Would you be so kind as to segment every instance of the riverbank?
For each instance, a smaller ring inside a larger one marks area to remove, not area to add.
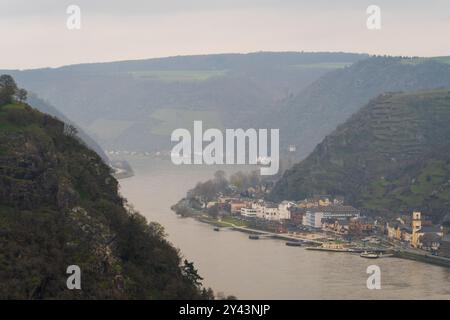
[[[315,240],[304,236],[298,235],[293,235],[281,233],[276,233],[258,229],[250,228],[241,220],[229,218],[239,222],[240,225],[229,221],[219,220],[213,219],[209,217],[205,216],[190,216],[193,218],[201,222],[209,224],[218,227],[228,228],[237,231],[255,235],[260,235],[265,237],[270,238],[288,241],[301,241],[306,244],[312,244],[321,245],[324,241]]]
[[[250,228],[244,225],[238,226],[228,221],[222,221],[211,218],[207,216],[200,215],[198,216],[190,216],[198,221],[211,225],[215,227],[224,228],[249,234],[262,236],[262,238],[269,238],[281,240],[289,242],[300,242],[303,244],[311,244],[316,246],[314,247],[307,247],[306,249],[318,251],[346,253],[354,254],[366,251],[373,251],[382,252],[384,257],[393,257],[408,260],[416,261],[443,267],[450,268],[450,259],[445,258],[424,253],[418,253],[406,250],[400,250],[392,248],[376,249],[378,248],[357,248],[335,249],[324,248],[320,247],[327,241],[325,239],[321,240],[314,240],[297,235],[281,234]],[[237,221],[242,221],[237,219],[233,219]]]
[[[422,262],[439,266],[443,267],[450,268],[450,259],[429,254],[425,254],[417,253],[409,251],[401,250],[394,250],[393,252],[393,256],[398,258]]]
[[[113,171],[112,175],[118,180],[132,177],[134,176],[134,172],[130,164],[125,160],[113,160],[109,163]]]
[[[199,274],[204,278],[203,283],[218,292],[235,295],[240,299],[422,299],[447,299],[450,293],[447,268],[404,259],[384,258],[373,260],[362,259],[358,254],[317,252],[304,249],[304,246],[294,247],[285,245],[286,241],[278,241],[262,236],[260,240],[249,240],[249,234],[239,231],[225,228],[217,232],[213,231],[214,226],[191,219],[185,219],[170,211],[170,206],[186,195],[186,190],[191,189],[194,182],[207,180],[217,170],[213,168],[207,170],[201,166],[174,166],[170,163],[146,159],[128,160],[135,173],[133,177],[120,180],[121,192],[126,199],[150,221],[155,221],[161,224],[168,236],[168,240],[176,246],[187,260],[194,262]],[[383,290],[367,290],[366,284],[367,278],[366,269],[369,264],[375,264],[388,273],[382,277],[382,286]]]

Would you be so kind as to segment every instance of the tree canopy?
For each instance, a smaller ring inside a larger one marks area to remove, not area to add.
[[[11,103],[15,101],[22,102],[26,101],[27,97],[27,91],[18,87],[13,77],[6,74],[0,75],[0,106]]]

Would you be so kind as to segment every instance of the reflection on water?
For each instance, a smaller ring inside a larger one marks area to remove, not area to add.
[[[240,299],[423,299],[450,299],[450,269],[394,258],[371,260],[363,259],[356,255],[308,251],[302,248],[285,246],[283,241],[268,239],[253,241],[248,239],[248,235],[239,232],[228,230],[214,232],[212,227],[188,218],[179,218],[170,210],[170,206],[176,202],[199,181],[209,179],[217,168],[201,166],[174,166],[168,162],[148,160],[130,160],[136,174],[135,176],[121,181],[121,193],[149,220],[161,223],[165,228],[171,242],[180,249],[185,258],[194,261],[204,279],[204,284],[211,287],[217,292],[236,295]],[[382,290],[368,290],[366,286],[367,275],[366,268],[371,264],[377,264],[381,269]],[[234,166],[227,169],[237,170]]]

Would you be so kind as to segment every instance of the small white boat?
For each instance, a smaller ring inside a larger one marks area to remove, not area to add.
[[[375,259],[379,258],[379,255],[378,254],[373,252],[369,252],[365,251],[360,254],[360,258],[361,257],[369,259]]]

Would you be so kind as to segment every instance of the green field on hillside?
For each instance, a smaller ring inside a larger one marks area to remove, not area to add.
[[[401,63],[406,64],[410,64],[415,65],[429,61],[434,61],[447,64],[450,64],[450,56],[441,56],[439,57],[422,57],[406,58],[402,59]]]
[[[434,57],[431,59],[438,61],[442,63],[450,64],[450,56],[443,56],[441,57]]]
[[[343,68],[351,65],[353,63],[351,62],[323,62],[325,63],[320,63],[300,64],[290,66],[294,69],[300,70],[309,69],[324,69],[328,70],[337,69]]]
[[[131,72],[131,75],[136,78],[145,79],[150,79],[157,80],[165,82],[181,82],[204,81],[209,80],[212,78],[224,76],[229,71],[225,70],[149,70],[145,71],[139,71]]]

